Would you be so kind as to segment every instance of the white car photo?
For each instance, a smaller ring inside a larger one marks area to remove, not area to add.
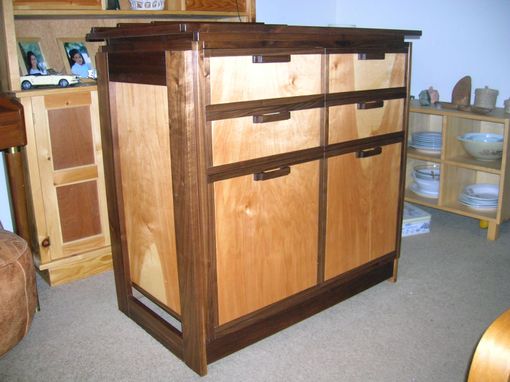
[[[62,75],[58,74],[54,75],[53,74],[49,75],[28,75],[20,77],[21,87],[24,91],[30,89],[34,86],[58,86],[63,88],[79,83],[79,77],[74,75]]]

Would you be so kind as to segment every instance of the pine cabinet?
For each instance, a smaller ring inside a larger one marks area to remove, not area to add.
[[[36,254],[36,265],[51,285],[56,285],[97,273],[111,268],[111,255],[105,192],[98,109],[97,91],[83,90],[73,92],[57,92],[20,98],[24,109],[28,141],[27,150],[30,184],[33,230],[38,235],[33,237],[34,247],[40,249]]]
[[[167,23],[135,27],[131,25],[92,29],[87,39],[108,41],[98,56],[100,108],[113,257],[119,308],[201,375],[207,373],[207,364],[311,315],[384,280],[396,278],[405,176],[404,165],[410,53],[410,44],[404,41],[405,35],[420,35],[419,31],[382,31],[255,24]],[[124,64],[127,55],[136,63],[151,57],[151,65],[143,66],[135,73]]]
[[[436,151],[419,150],[408,146],[407,154],[406,200],[415,203],[470,217],[488,222],[487,238],[492,241],[498,238],[500,225],[510,218],[510,177],[509,162],[510,158],[509,141],[509,134],[510,116],[504,113],[504,109],[498,108],[487,114],[480,114],[472,112],[420,106],[416,101],[410,107],[409,128],[409,144],[414,133],[425,132],[436,132],[442,137],[440,150]],[[477,160],[466,152],[461,142],[456,138],[467,133],[493,133],[503,136],[503,149],[501,159],[486,161]],[[498,192],[498,200],[497,207],[492,209],[473,208],[459,202],[459,198],[465,187],[476,183],[496,185]],[[441,173],[439,181],[439,193],[433,197],[412,190],[413,183],[412,172],[415,167],[426,164],[439,166]]]

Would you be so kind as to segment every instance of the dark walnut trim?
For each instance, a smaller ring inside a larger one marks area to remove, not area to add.
[[[210,121],[259,115],[290,111],[302,110],[326,106],[325,107],[366,102],[372,102],[396,99],[405,98],[407,93],[405,87],[357,91],[324,94],[320,94],[305,96],[299,96],[229,103],[223,104],[215,104],[206,106],[206,121]]]
[[[392,253],[355,270],[349,272],[329,282],[305,292],[295,297],[280,302],[268,308],[264,311],[254,314],[250,317],[245,317],[239,321],[217,329],[215,339],[207,345],[207,356],[209,364],[232,353],[296,323],[392,277],[393,273],[393,264],[396,254]]]

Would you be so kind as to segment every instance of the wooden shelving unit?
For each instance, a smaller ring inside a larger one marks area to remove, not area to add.
[[[38,38],[48,68],[65,73],[59,38],[71,38],[85,41],[85,35],[94,27],[111,27],[121,23],[180,20],[246,22],[255,20],[255,0],[227,0],[219,2],[210,0],[191,0],[167,1],[166,9],[159,11],[130,11],[127,0],[121,0],[121,10],[101,10],[101,0],[82,0],[76,1],[56,0],[48,3],[28,0],[7,0],[0,2],[0,90],[18,98],[23,106],[28,145],[19,149],[26,160],[28,175],[27,196],[30,227],[30,237],[36,265],[43,276],[53,286],[95,274],[111,268],[111,249],[103,169],[102,144],[100,134],[98,93],[95,82],[88,82],[66,88],[41,87],[25,91],[20,86],[20,65],[18,59],[18,40]],[[91,58],[96,55],[101,43],[86,42],[86,47]]]
[[[488,232],[486,237],[490,240],[495,240],[499,236],[499,225],[510,218],[510,170],[509,133],[510,115],[504,113],[503,109],[498,108],[488,114],[478,114],[471,112],[420,106],[417,102],[412,102],[410,106],[409,125],[409,142],[414,132],[425,131],[442,132],[442,149],[440,154],[429,154],[407,147],[407,167],[405,200],[411,202],[478,219],[488,221]],[[500,160],[490,161],[478,161],[465,152],[461,142],[457,140],[458,136],[469,132],[484,132],[497,133],[504,136],[503,156]],[[498,208],[489,211],[473,209],[458,202],[459,195],[466,186],[474,183],[490,183],[498,185],[499,189]],[[441,168],[440,189],[438,198],[430,198],[419,196],[409,188],[412,183],[412,172],[415,166],[422,164],[439,164]]]

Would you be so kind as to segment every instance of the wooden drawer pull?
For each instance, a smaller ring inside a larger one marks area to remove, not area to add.
[[[382,153],[382,147],[379,146],[374,148],[366,150],[361,150],[356,153],[356,157],[359,158],[365,158],[378,155]]]
[[[382,100],[377,101],[361,102],[357,104],[357,109],[362,110],[372,109],[377,108],[382,108],[384,105],[384,101]]]
[[[283,112],[271,113],[272,114],[254,115],[253,118],[253,123],[255,124],[271,122],[278,121],[287,120],[291,118],[291,114],[288,110]]]
[[[358,60],[384,60],[385,58],[385,53],[359,53],[358,56]]]
[[[262,181],[272,179],[279,177],[285,176],[290,174],[291,170],[289,166],[285,166],[280,168],[276,170],[265,172],[254,173],[254,181]]]
[[[255,63],[277,63],[290,62],[291,60],[291,56],[289,55],[255,55],[253,56],[252,57],[252,62]]]

